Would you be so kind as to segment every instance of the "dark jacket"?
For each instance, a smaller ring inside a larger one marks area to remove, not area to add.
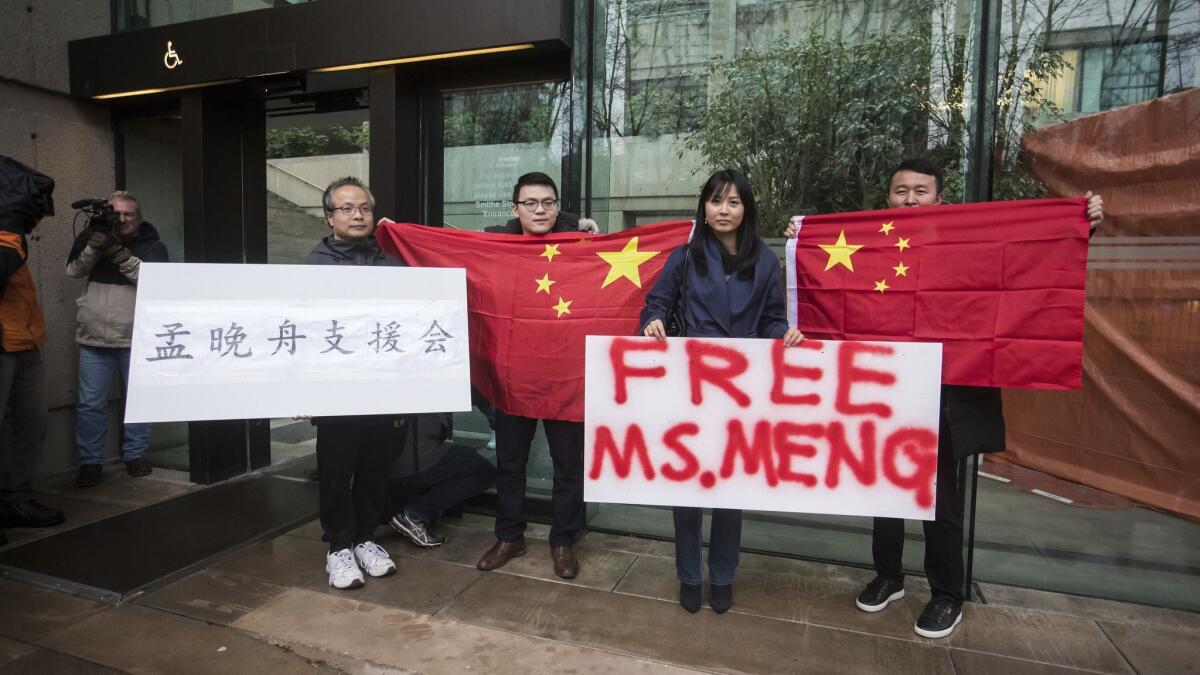
[[[562,232],[579,232],[579,216],[575,214],[564,212],[560,212],[556,218],[555,224],[551,232],[557,233]],[[488,226],[484,228],[484,232],[495,233],[501,233],[521,235],[524,234],[519,218],[512,218],[503,225]]]
[[[66,272],[72,278],[87,277],[88,283],[83,293],[77,300],[77,319],[76,342],[82,345],[104,348],[125,348],[130,347],[135,306],[136,288],[141,262],[169,262],[169,255],[154,225],[143,221],[132,239],[125,241],[114,238],[104,248],[120,242],[132,255],[118,267],[101,251],[86,245],[94,230],[85,229],[77,236],[67,259]]]
[[[950,433],[952,446],[957,460],[973,454],[1003,451],[1006,447],[1005,428],[1002,410],[1002,397],[1000,388],[957,385],[943,385],[941,395],[941,415]]]
[[[687,253],[688,245],[681,246],[672,252],[656,282],[646,297],[639,324],[643,330],[650,321],[657,319],[666,324],[669,316],[679,299],[686,266],[687,282],[682,304],[688,337],[781,338],[788,329],[779,261],[768,245],[760,240],[752,277],[744,279],[736,273],[726,278],[718,243],[714,236],[706,235],[705,247],[707,274],[701,275]]]
[[[389,257],[382,251],[374,237],[353,241],[340,241],[329,235],[322,239],[304,259],[302,264],[321,265],[385,266],[406,266],[403,261]],[[363,424],[387,424],[389,420],[404,419],[403,415],[365,415],[355,416],[313,417],[312,425]]]
[[[445,441],[451,437],[453,426],[451,413],[408,414],[404,423],[403,443],[391,469],[391,478],[405,478],[415,476],[430,469],[443,459],[450,447]]]
[[[38,303],[36,289],[27,260],[29,251],[26,236],[37,225],[40,218],[54,214],[52,194],[55,186],[53,179],[7,156],[0,155],[0,353],[40,349],[44,341],[45,329],[43,316]]]
[[[322,239],[304,259],[302,264],[325,265],[383,266],[406,266],[403,261],[387,256],[382,250],[374,237],[353,241],[338,240],[331,235]]]

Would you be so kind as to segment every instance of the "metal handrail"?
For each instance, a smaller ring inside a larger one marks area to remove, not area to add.
[[[324,188],[309,181],[279,166],[272,164],[268,161],[267,166],[271,168],[295,179],[323,193],[324,192]]]

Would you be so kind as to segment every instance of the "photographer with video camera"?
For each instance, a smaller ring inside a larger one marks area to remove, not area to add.
[[[11,415],[11,437],[0,437],[0,528],[56,526],[66,520],[61,510],[42,505],[32,498],[32,484],[37,454],[46,436],[45,369],[41,354],[45,336],[45,327],[28,261],[29,250],[27,238],[43,216],[54,214],[52,195],[54,188],[54,179],[0,154],[0,405],[5,417]],[[0,545],[8,542],[0,530]]]
[[[102,476],[106,431],[108,394],[114,374],[118,371],[127,386],[137,281],[141,262],[168,262],[168,252],[153,225],[143,220],[138,200],[128,192],[116,191],[105,200],[85,200],[72,204],[89,215],[89,225],[77,236],[66,263],[67,276],[88,279],[85,289],[78,301],[76,342],[80,345],[76,443],[81,460],[76,486],[91,487],[99,484]],[[122,457],[130,476],[140,477],[152,473],[144,456],[149,440],[150,424],[126,423],[123,428]]]

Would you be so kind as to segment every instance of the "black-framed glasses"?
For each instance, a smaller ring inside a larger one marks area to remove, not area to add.
[[[339,211],[344,215],[351,218],[356,212],[360,213],[365,217],[369,217],[372,213],[372,207],[367,205],[359,206],[344,205],[340,207],[336,207],[331,211]]]
[[[529,199],[515,203],[523,207],[527,210],[532,212],[536,210],[539,205],[545,210],[548,211],[557,210],[560,201],[556,199],[544,199],[539,201],[537,200]]]

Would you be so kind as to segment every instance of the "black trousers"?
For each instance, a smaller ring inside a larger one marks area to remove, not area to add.
[[[943,419],[940,425],[935,498],[936,518],[932,521],[923,521],[925,540],[924,568],[933,595],[949,597],[959,603],[964,601],[963,522],[961,487],[958,482],[958,465],[953,450],[949,429]],[[905,529],[903,520],[894,518],[875,518],[873,524],[872,551],[876,573],[881,577],[897,581],[903,581],[902,563]]]
[[[334,421],[319,420],[316,450],[319,480],[319,513],[324,536],[332,552],[351,547],[371,539],[382,515],[387,509],[387,489],[391,464],[403,440],[403,430],[396,428],[392,419],[365,416],[354,418],[338,418]]]
[[[551,546],[571,546],[583,526],[584,518],[583,488],[584,458],[584,427],[582,423],[557,420],[541,420],[548,440],[553,465],[552,522],[549,539]],[[495,532],[497,538],[504,541],[513,541],[523,536],[526,525],[523,508],[526,488],[526,467],[538,420],[514,415],[496,410],[497,455],[496,482],[498,504]]]
[[[0,353],[0,502],[11,504],[23,502],[32,498],[32,484],[36,463],[46,437],[48,415],[45,400],[45,367],[40,350],[33,349],[19,352]],[[5,438],[3,424],[7,412],[11,412],[9,435]]]
[[[472,449],[454,445],[435,465],[415,475],[390,480],[388,489],[391,503],[391,513],[396,514],[405,511],[412,517],[427,525],[443,512],[471,498],[481,494],[493,485],[495,470],[491,463]]]

